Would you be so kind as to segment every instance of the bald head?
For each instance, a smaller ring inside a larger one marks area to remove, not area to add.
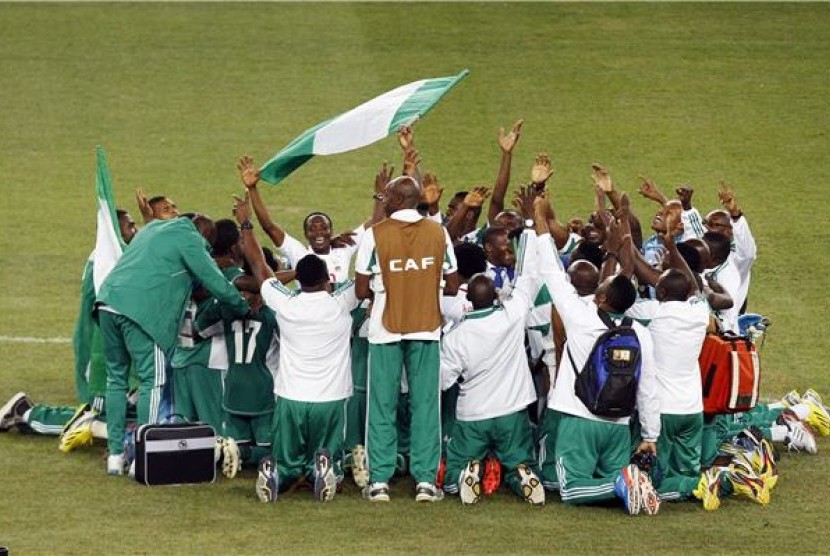
[[[705,217],[704,221],[707,231],[719,233],[725,235],[730,241],[733,237],[732,220],[728,212],[724,210],[716,210],[711,212]]]
[[[490,307],[493,305],[496,298],[496,292],[493,282],[489,277],[482,275],[477,275],[469,282],[468,286],[467,299],[472,303],[474,310]]]
[[[571,283],[574,287],[580,296],[592,295],[597,289],[599,282],[599,272],[596,266],[587,260],[578,260],[569,266],[568,273]]]
[[[416,209],[420,200],[421,189],[417,181],[413,178],[409,176],[401,176],[391,181],[386,185],[385,208],[386,215],[389,216],[398,210],[407,209]]]

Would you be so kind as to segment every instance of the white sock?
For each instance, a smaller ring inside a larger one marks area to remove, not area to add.
[[[795,405],[790,408],[797,416],[799,420],[804,421],[809,416],[810,412],[810,408],[805,404],[801,403]]]
[[[32,409],[31,407],[30,409],[25,412],[22,417],[22,420],[26,423],[28,424],[29,422],[30,416]]]
[[[107,426],[105,422],[100,421],[96,419],[92,421],[91,427],[91,431],[94,438],[103,439],[107,440]]]
[[[786,440],[789,430],[787,426],[783,425],[772,425],[770,428],[770,435],[772,442],[783,442]]]

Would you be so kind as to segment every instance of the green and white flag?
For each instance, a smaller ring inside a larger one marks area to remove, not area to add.
[[[420,80],[401,86],[364,103],[357,107],[308,129],[262,166],[260,170],[261,179],[273,184],[278,183],[315,155],[328,155],[346,152],[363,147],[378,141],[397,131],[403,125],[410,124],[427,113],[451,89],[470,72],[466,69],[454,76]]]
[[[96,149],[97,165],[96,185],[97,199],[97,234],[93,262],[93,273],[95,292],[97,294],[104,280],[108,275],[122,254],[124,244],[121,237],[112,192],[111,178],[103,149],[98,145]]]
[[[98,411],[102,409],[106,386],[106,370],[100,331],[93,317],[94,306],[98,289],[121,255],[123,246],[117,220],[111,187],[111,179],[103,150],[99,145],[96,149],[97,165],[96,187],[97,197],[97,229],[96,246],[86,263],[83,271],[78,315],[73,333],[74,373],[77,403],[92,403]]]

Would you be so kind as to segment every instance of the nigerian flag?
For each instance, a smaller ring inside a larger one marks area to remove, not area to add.
[[[443,96],[469,73],[466,69],[454,76],[419,80],[399,87],[372,99],[355,108],[310,128],[295,139],[270,160],[260,168],[260,178],[272,184],[278,183],[315,155],[328,155],[346,152],[366,146],[382,139],[406,125],[425,115]]]
[[[98,145],[96,149],[97,163],[96,188],[97,198],[97,234],[94,255],[94,282],[96,295],[104,281],[120,257],[123,249],[123,241],[121,237],[111,187],[111,179],[104,152]]]
[[[83,272],[78,316],[73,334],[73,343],[76,396],[79,403],[91,403],[100,411],[106,387],[106,372],[100,331],[93,317],[94,305],[98,289],[106,276],[114,266],[121,254],[123,244],[118,226],[111,188],[111,179],[103,150],[99,145],[96,150],[97,164],[96,189],[97,197],[97,233],[95,249],[87,261]]]

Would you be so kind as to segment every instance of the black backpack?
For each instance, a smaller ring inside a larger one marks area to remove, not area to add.
[[[575,394],[592,413],[598,416],[610,418],[630,417],[636,404],[637,391],[641,370],[641,347],[636,333],[631,326],[633,320],[626,316],[618,327],[604,311],[598,309],[598,315],[609,329],[601,334],[596,341],[582,370],[576,373]],[[567,348],[568,356],[575,373],[576,367],[569,348]]]

